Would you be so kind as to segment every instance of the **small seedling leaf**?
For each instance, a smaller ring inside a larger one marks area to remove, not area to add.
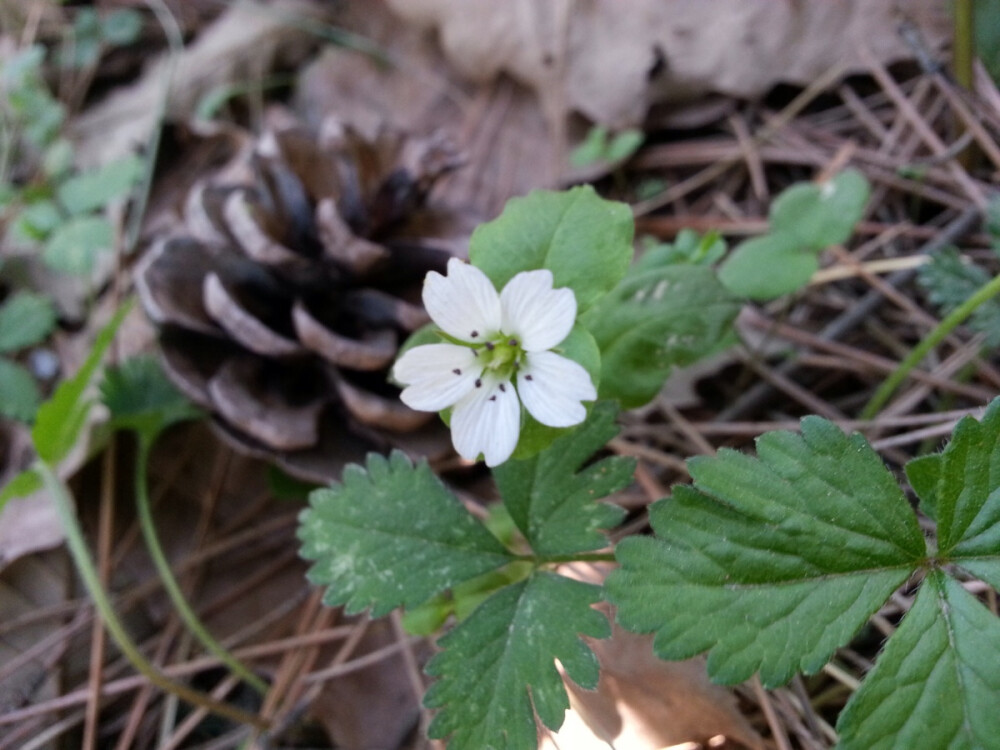
[[[414,607],[456,584],[495,569],[511,561],[510,553],[467,510],[433,473],[425,461],[414,465],[402,452],[395,451],[387,458],[370,453],[366,467],[351,464],[344,471],[341,483],[310,493],[310,507],[300,516],[301,557],[314,562],[307,575],[313,584],[329,586],[323,600],[329,605],[345,605],[350,614],[371,607],[373,616],[380,616],[399,606]]]
[[[40,391],[31,373],[19,364],[4,357],[0,357],[0,415],[24,422],[29,422],[33,419],[41,401]]]
[[[57,190],[57,196],[66,211],[73,215],[83,214],[102,208],[112,201],[128,193],[145,172],[145,161],[136,155],[128,155],[95,169],[77,174],[64,181]]]
[[[150,355],[140,355],[127,360],[117,367],[108,370],[101,385],[102,400],[111,413],[111,426],[115,429],[135,430],[144,439],[151,443],[160,432],[176,422],[199,418],[202,414],[173,385],[165,375],[157,359]]]
[[[822,185],[807,183],[794,185],[783,192],[772,202],[769,219],[771,232],[787,233],[795,238],[801,247],[817,252],[832,245],[844,243],[851,236],[858,221],[862,218],[870,192],[870,187],[865,177],[856,169],[846,169]]]
[[[579,636],[606,638],[611,632],[606,618],[591,606],[599,599],[600,588],[546,572],[537,572],[525,581],[504,588],[482,603],[468,618],[438,642],[443,650],[427,665],[427,673],[438,678],[425,695],[425,706],[440,709],[428,731],[432,738],[448,738],[451,750],[535,750],[537,744],[536,716],[553,731],[562,724],[569,701],[555,662],[557,658],[568,676],[583,688],[594,689],[598,680],[598,661]]]
[[[56,310],[47,296],[21,291],[7,298],[0,307],[0,352],[15,352],[21,349],[38,344],[45,340],[52,331],[56,322]]]
[[[779,232],[766,234],[740,243],[720,267],[719,280],[733,294],[755,300],[770,300],[795,291],[806,285],[819,266],[818,258],[815,252],[803,248],[799,240],[792,234]]]
[[[72,218],[53,232],[46,243],[43,253],[43,259],[48,266],[54,270],[71,274],[86,274],[92,271],[99,254],[110,251],[114,244],[114,229],[104,217],[85,215]]]

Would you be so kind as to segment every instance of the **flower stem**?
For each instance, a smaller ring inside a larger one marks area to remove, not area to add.
[[[868,420],[873,418],[885,404],[896,389],[908,375],[934,347],[975,312],[981,306],[1000,292],[1000,275],[982,286],[963,303],[943,319],[904,359],[897,368],[881,385],[860,414],[860,420]]]
[[[148,496],[147,481],[147,467],[152,440],[145,435],[140,435],[135,475],[135,488],[137,509],[141,528],[149,553],[174,607],[189,630],[206,649],[226,665],[234,673],[263,695],[268,691],[268,685],[234,656],[210,634],[188,603],[172,571],[158,538]]]
[[[75,565],[106,628],[122,653],[134,667],[156,687],[171,693],[196,706],[239,723],[249,725],[261,731],[266,730],[268,725],[264,719],[215,700],[170,679],[161,673],[145,659],[138,647],[134,644],[117,616],[103,587],[83,537],[68,489],[45,461],[37,461],[35,467],[55,506],[65,531],[68,546]]]
[[[536,565],[578,562],[615,562],[616,560],[614,553],[580,553],[576,554],[556,555],[517,555],[514,560],[529,562]]]

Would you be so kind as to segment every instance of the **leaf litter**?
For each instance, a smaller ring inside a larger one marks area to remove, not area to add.
[[[1000,91],[982,74],[970,99],[942,76],[907,64],[884,67],[889,59],[916,55],[891,32],[873,24],[871,35],[893,40],[895,53],[860,55],[852,78],[829,77],[823,86],[810,86],[829,66],[801,72],[800,88],[779,85],[772,71],[808,54],[791,44],[785,58],[764,56],[762,80],[731,83],[722,60],[710,75],[674,66],[678,82],[688,75],[705,89],[768,95],[703,112],[697,128],[676,127],[648,144],[599,185],[604,193],[635,204],[639,233],[668,242],[682,229],[719,230],[731,242],[765,230],[769,200],[791,184],[853,164],[873,185],[871,208],[851,242],[825,252],[814,284],[793,300],[745,307],[737,325],[761,343],[731,350],[676,403],[666,393],[628,416],[614,452],[638,458],[637,485],[620,498],[631,511],[626,528],[645,528],[644,506],[689,477],[678,458],[728,447],[746,450],[760,431],[795,427],[798,417],[811,411],[866,435],[894,471],[915,453],[934,448],[960,417],[988,401],[1000,384],[998,365],[970,331],[958,330],[875,420],[852,420],[876,385],[936,320],[937,311],[914,285],[913,265],[954,244],[995,272],[989,238],[977,223],[988,194],[988,173],[1000,167],[993,135],[1000,126]],[[219,637],[272,681],[272,691],[257,709],[273,720],[289,743],[328,738],[350,747],[417,747],[421,718],[417,698],[426,649],[394,629],[322,608],[306,586],[292,537],[298,505],[271,499],[267,471],[253,461],[231,455],[201,428],[180,427],[168,436],[151,466],[158,526],[193,601]],[[531,65],[502,57],[450,67],[432,35],[380,12],[360,13],[353,8],[340,20],[407,64],[386,68],[369,56],[330,47],[299,71],[293,109],[314,126],[332,109],[368,128],[388,119],[413,130],[446,124],[456,132],[469,164],[437,188],[433,199],[463,216],[469,226],[497,214],[508,196],[556,184],[568,170],[568,142],[581,128],[573,110],[611,127],[642,122],[657,98],[636,75],[648,59],[591,77],[629,76],[630,86],[563,87],[541,70],[539,34],[523,35],[523,17],[505,27]],[[860,675],[913,600],[904,589],[873,620],[873,625],[823,672],[766,694],[750,684],[725,695],[698,676],[648,676],[659,664],[638,644],[605,658],[608,679],[618,681],[613,717],[623,738],[648,725],[658,741],[709,743],[713,731],[752,748],[759,732],[768,747],[831,747],[831,725]],[[23,657],[31,684],[45,685],[60,677],[62,692],[38,692],[0,712],[0,738],[31,736],[62,717],[62,731],[82,732],[88,699],[87,639],[69,639],[79,601],[61,598],[25,605],[17,590],[32,591],[47,579],[35,565],[54,559],[29,547],[20,561],[1,570],[0,624],[14,660],[48,637],[66,656],[46,663]],[[207,658],[187,651],[137,542],[126,491],[117,498],[113,538],[96,523],[99,466],[92,464],[76,479],[80,508],[98,548],[107,546],[120,607],[169,674],[199,675],[208,687],[232,690]],[[143,684],[110,654],[95,684],[102,684],[98,726],[143,747],[157,735],[159,717]],[[444,2],[402,11],[442,27],[439,37],[452,60],[461,58],[461,16]],[[674,716],[642,704],[641,694],[661,679],[682,695],[706,692],[705,705],[690,701]],[[954,124],[967,128],[982,154],[979,168],[969,169],[956,159]],[[97,106],[76,124],[95,145],[112,130],[98,128]],[[554,65],[572,80],[591,69],[569,54]],[[608,733],[606,706],[583,708],[593,731]],[[196,744],[194,722],[177,722],[171,741]],[[235,746],[244,738],[239,727],[225,726],[217,746]],[[646,120],[650,133],[663,116],[661,103]],[[183,121],[193,97],[172,114]],[[235,78],[236,64],[221,71],[221,80]],[[117,122],[129,124],[120,100]],[[862,1],[840,12],[860,12]]]

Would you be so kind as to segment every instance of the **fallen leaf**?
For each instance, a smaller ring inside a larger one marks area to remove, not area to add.
[[[652,103],[690,98],[711,91],[746,97],[760,96],[778,82],[807,84],[836,66],[847,71],[865,69],[857,49],[865,47],[882,62],[914,57],[914,52],[896,31],[902,20],[915,23],[935,47],[947,38],[950,23],[946,4],[936,0],[912,0],[901,13],[897,0],[845,0],[836,3],[778,2],[771,0],[632,0],[625,9],[617,0],[539,3],[527,0],[497,3],[486,0],[389,0],[390,7],[408,21],[436,29],[447,56],[464,75],[483,82],[504,71],[537,92],[549,116],[578,111],[593,121],[616,129],[639,124]]]

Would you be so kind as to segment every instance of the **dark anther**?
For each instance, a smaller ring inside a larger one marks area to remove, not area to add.
[[[474,331],[471,332],[470,337],[472,338],[476,338],[479,336],[479,332],[474,330]]]
[[[485,348],[490,351],[494,350],[495,346],[494,346],[493,342],[486,342],[485,344]]]
[[[516,339],[512,338],[508,341],[508,345],[512,347],[516,347],[518,346],[518,342]]]
[[[475,387],[478,388],[482,386],[482,380],[478,378],[477,378],[475,382]]]
[[[496,395],[493,395],[487,400],[492,401],[496,401]]]
[[[459,368],[455,368],[451,371],[456,375],[461,375],[461,369]]]
[[[533,379],[532,375],[528,374],[526,376],[525,374],[525,379],[529,381],[533,380]]]
[[[500,383],[499,386],[499,388],[501,392],[505,392],[506,390],[506,388],[504,383]]]

